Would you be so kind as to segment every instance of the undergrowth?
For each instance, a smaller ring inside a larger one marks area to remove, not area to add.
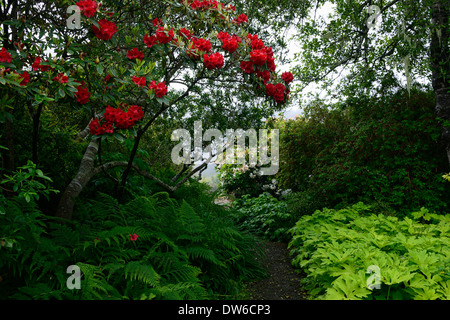
[[[304,287],[309,290],[311,297],[316,299],[349,300],[372,299],[391,299],[446,300],[450,299],[450,216],[434,214],[423,208],[402,219],[377,213],[369,206],[360,203],[340,210],[324,209],[316,212],[311,216],[303,216],[291,230],[293,238],[289,245],[293,256],[293,265],[308,275],[303,280]]]
[[[0,217],[0,299],[131,299],[233,299],[240,291],[243,282],[264,276],[264,271],[255,258],[261,254],[252,236],[237,230],[230,219],[217,208],[215,212],[209,204],[196,210],[185,200],[175,200],[166,193],[159,193],[149,197],[138,197],[122,206],[114,198],[102,193],[97,199],[80,204],[72,222],[64,224],[41,213],[34,204],[18,199],[6,201],[6,211]],[[78,266],[81,272],[80,289],[69,289],[66,282],[71,275],[66,269],[72,265]]]

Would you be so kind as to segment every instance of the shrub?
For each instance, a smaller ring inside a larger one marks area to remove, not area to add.
[[[278,200],[269,194],[261,194],[258,198],[253,198],[248,195],[244,195],[241,199],[236,200],[234,203],[234,207],[236,210],[235,219],[236,223],[240,225],[242,229],[253,232],[255,234],[270,240],[283,241],[289,240],[289,236],[287,232],[293,225],[295,221],[291,215],[287,213],[287,207],[286,202]]]
[[[280,171],[278,177],[283,187],[291,189],[295,192],[308,192],[317,193],[324,198],[326,205],[332,207],[340,203],[349,204],[361,201],[367,203],[374,201],[388,204],[398,211],[399,215],[425,207],[437,211],[445,212],[449,202],[450,185],[441,177],[448,169],[448,160],[438,141],[441,129],[439,123],[434,114],[434,99],[430,94],[413,90],[410,97],[405,93],[388,94],[383,98],[361,98],[331,106],[318,103],[311,105],[304,117],[279,123],[280,136]]]
[[[177,201],[164,192],[148,197],[139,197],[121,206],[114,198],[101,193],[96,200],[86,201],[80,205],[74,221],[69,224],[49,222],[46,235],[39,219],[51,219],[32,209],[34,216],[22,224],[24,235],[20,247],[15,245],[11,248],[10,236],[4,236],[6,228],[10,230],[14,220],[21,221],[14,217],[29,214],[24,210],[7,211],[2,219],[0,238],[7,240],[0,250],[1,259],[0,272],[5,278],[0,284],[0,298],[31,299],[203,299],[235,296],[240,290],[243,283],[266,275],[256,258],[262,253],[256,249],[254,237],[236,229],[229,218],[218,214],[207,207],[197,211],[184,200]],[[69,290],[66,286],[67,275],[66,270],[69,265],[77,265],[81,270],[81,290]]]
[[[303,216],[289,232],[294,236],[289,245],[293,257],[292,264],[306,274],[303,283],[313,298],[318,299],[431,299],[449,300],[450,295],[450,216],[431,213],[426,209],[411,213],[403,219],[378,214],[369,206],[359,203],[340,210],[324,209],[316,212],[311,216]],[[365,272],[378,269],[379,273],[370,275]],[[379,276],[378,283],[372,281]],[[379,285],[379,289],[372,287],[372,285]]]

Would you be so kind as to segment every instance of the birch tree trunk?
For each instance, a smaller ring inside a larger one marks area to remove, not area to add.
[[[62,196],[58,205],[56,213],[56,216],[65,219],[70,220],[72,216],[75,200],[79,195],[88,182],[89,182],[95,173],[94,160],[98,152],[99,144],[99,138],[93,138],[86,150],[82,159],[79,170],[73,180],[70,182]]]
[[[432,73],[432,83],[436,98],[436,115],[447,123],[443,124],[442,132],[442,141],[446,150],[450,165],[450,63],[449,44],[450,23],[449,25],[450,0],[436,0],[432,7],[432,36],[430,50]]]

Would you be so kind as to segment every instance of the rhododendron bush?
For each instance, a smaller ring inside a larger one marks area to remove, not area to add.
[[[140,3],[131,2],[125,7],[117,7],[114,1],[81,0],[77,1],[58,1],[53,4],[60,16],[55,15],[55,23],[41,25],[24,17],[8,23],[22,33],[19,41],[13,42],[3,39],[4,46],[0,50],[0,81],[2,93],[12,96],[20,96],[29,102],[27,107],[38,129],[41,113],[63,105],[83,113],[86,121],[78,137],[88,139],[89,143],[77,174],[62,195],[57,215],[70,219],[74,201],[83,188],[96,173],[115,167],[126,167],[118,183],[119,189],[124,186],[131,169],[136,167],[134,162],[141,138],[159,117],[196,92],[206,92],[208,86],[214,85],[250,91],[254,96],[265,100],[276,109],[289,100],[289,84],[293,79],[292,74],[286,70],[277,70],[275,52],[259,36],[248,32],[249,20],[246,14],[233,5],[213,0],[207,1],[163,1]],[[126,160],[100,164],[94,163],[99,151],[99,145],[104,139],[133,140],[133,145]],[[75,5],[80,9],[81,29],[69,29],[66,22],[72,17],[66,12],[69,5]],[[34,37],[25,37],[23,30],[37,29]],[[39,134],[35,131],[36,139],[33,144],[37,144]]]

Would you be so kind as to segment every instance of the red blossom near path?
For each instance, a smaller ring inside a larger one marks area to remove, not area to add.
[[[149,89],[155,91],[155,94],[157,98],[161,98],[165,96],[167,93],[167,87],[165,84],[165,82],[161,82],[157,84],[156,85],[156,81],[152,81],[149,85]]]
[[[293,74],[290,72],[285,72],[281,75],[281,79],[285,81],[288,84],[292,82],[294,78]]]
[[[138,237],[138,236],[135,232],[133,235],[129,234],[131,242],[132,241],[136,241]]]
[[[132,76],[132,81],[137,85],[143,87],[146,85],[146,79],[147,78],[143,77]]]
[[[82,0],[76,3],[76,4],[80,9],[83,14],[88,18],[90,18],[94,16],[97,11],[97,2],[92,0]]]
[[[134,49],[128,51],[127,56],[130,60],[139,59],[139,60],[143,60],[144,58],[144,53],[140,51],[136,48],[132,48]]]
[[[98,28],[94,25],[92,27],[93,31],[97,38],[101,39],[106,41],[111,39],[113,35],[117,32],[117,27],[114,22],[107,21],[106,19],[103,19],[98,22],[100,29]]]
[[[2,48],[0,51],[0,62],[2,62],[11,63],[12,59],[12,55],[5,49],[7,48]]]

